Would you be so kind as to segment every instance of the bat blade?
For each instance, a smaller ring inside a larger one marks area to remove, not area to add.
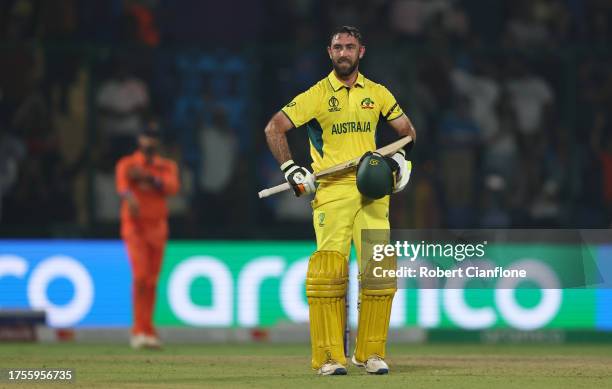
[[[321,171],[315,175],[316,178],[320,178],[346,171],[357,166],[361,157],[358,157]],[[376,150],[376,152],[384,156],[388,156],[394,153],[412,141],[411,136],[405,136],[396,141],[389,144]],[[285,182],[276,186],[262,190],[258,194],[261,199],[291,189],[290,183]]]

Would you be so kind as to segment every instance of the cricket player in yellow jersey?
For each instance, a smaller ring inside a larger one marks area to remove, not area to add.
[[[343,328],[347,319],[344,300],[347,292],[348,264],[351,242],[355,244],[358,260],[361,264],[361,229],[388,229],[389,195],[376,200],[366,198],[357,190],[355,171],[318,180],[316,186],[314,176],[309,170],[293,162],[285,133],[290,129],[305,126],[309,136],[313,173],[376,150],[375,135],[379,118],[387,121],[400,136],[410,136],[415,139],[414,128],[391,93],[383,86],[363,77],[357,65],[366,52],[360,31],[356,27],[344,26],[333,32],[327,50],[333,66],[333,71],[309,89],[297,96],[272,117],[265,129],[268,145],[297,196],[317,191],[312,203],[314,228],[316,233],[317,251],[310,257],[306,279],[306,291],[309,307],[312,354],[312,368],[322,375],[343,375],[347,373],[343,344]],[[365,368],[368,373],[388,374],[388,367],[384,360],[386,341],[393,297],[397,288],[393,287],[372,290],[362,287],[360,293],[360,305],[356,346],[352,360],[355,365]],[[410,173],[403,149],[391,157],[398,165],[393,192],[398,192],[406,185]]]

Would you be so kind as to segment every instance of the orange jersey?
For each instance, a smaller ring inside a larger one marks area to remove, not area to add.
[[[152,163],[147,163],[143,152],[137,151],[132,154],[121,158],[116,165],[116,181],[117,191],[121,196],[129,192],[136,198],[139,206],[138,216],[131,216],[127,202],[123,199],[121,207],[121,233],[124,237],[133,232],[151,233],[157,237],[161,238],[167,235],[167,219],[168,213],[166,198],[177,193],[179,189],[178,167],[174,161],[158,156],[154,157]],[[133,169],[139,169],[153,178],[152,182],[146,182],[130,179],[129,172]]]

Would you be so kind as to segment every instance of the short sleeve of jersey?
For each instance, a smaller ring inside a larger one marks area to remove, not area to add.
[[[386,121],[390,121],[395,119],[401,116],[403,112],[401,108],[397,102],[395,98],[387,88],[381,85],[381,96],[382,100],[381,109],[381,114]]]
[[[306,91],[298,95],[290,102],[281,109],[290,120],[296,128],[299,127],[313,119],[316,115],[319,102],[319,97],[320,93],[316,85]]]

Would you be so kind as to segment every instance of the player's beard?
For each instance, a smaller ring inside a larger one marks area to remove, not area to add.
[[[141,146],[140,149],[143,154],[147,157],[152,158],[157,152],[157,147],[152,145],[148,145],[146,146]]]
[[[350,75],[351,74],[358,68],[359,63],[359,59],[358,56],[352,64],[349,59],[345,59],[340,63],[335,62],[337,61],[332,61],[333,63],[333,67],[336,74],[341,77],[345,77]],[[347,62],[351,65],[347,67],[341,67],[342,63],[343,64]]]

